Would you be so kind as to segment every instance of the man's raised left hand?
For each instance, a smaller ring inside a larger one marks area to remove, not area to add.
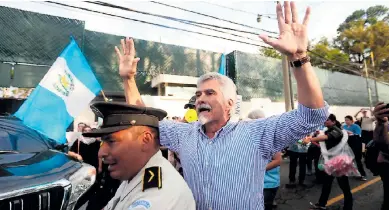
[[[277,3],[276,10],[278,23],[279,33],[279,38],[277,39],[270,38],[266,35],[261,34],[260,37],[264,42],[268,44],[281,53],[287,56],[291,61],[303,58],[307,55],[308,45],[307,25],[308,25],[310,14],[310,8],[308,7],[306,11],[303,23],[299,23],[298,11],[294,2],[289,3],[288,1],[285,1],[284,6],[284,12],[283,12],[281,3]]]

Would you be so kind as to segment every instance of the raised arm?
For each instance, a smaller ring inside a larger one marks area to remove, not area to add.
[[[303,61],[307,59],[308,42],[307,27],[310,15],[310,9],[308,6],[302,25],[299,21],[297,9],[294,2],[290,3],[286,1],[284,4],[284,14],[280,3],[278,3],[276,8],[278,23],[280,34],[278,39],[272,39],[265,35],[260,35],[260,38],[265,42],[281,53],[287,56],[290,62],[299,61]],[[324,101],[319,81],[309,61],[300,67],[293,68],[294,75],[297,82],[298,102],[308,108],[315,109],[324,107]]]
[[[358,111],[354,116],[355,119],[358,120],[358,115],[361,113],[362,109]]]
[[[270,159],[275,153],[280,151],[287,146],[294,143],[310,134],[312,132],[318,129],[326,121],[328,114],[328,106],[323,108],[315,109],[308,108],[301,104],[299,104],[298,109],[276,116],[271,117],[264,120],[256,120],[246,121],[247,129],[250,133],[250,137],[255,146],[265,158]]]
[[[278,23],[280,34],[278,39],[271,39],[265,35],[260,35],[263,41],[268,44],[281,53],[287,56],[290,62],[300,61],[303,65],[293,68],[294,75],[297,82],[298,99],[299,105],[298,109],[275,117],[270,118],[264,121],[259,121],[249,122],[249,128],[252,132],[252,139],[267,159],[276,152],[280,151],[285,147],[290,144],[301,139],[318,128],[323,125],[328,115],[328,107],[324,101],[319,81],[311,65],[307,54],[308,44],[307,27],[310,15],[310,8],[307,8],[303,22],[299,23],[298,11],[294,2],[285,2],[284,7],[284,13],[282,10],[282,6],[278,3],[276,8]]]
[[[128,38],[121,40],[121,50],[115,46],[115,50],[117,55],[119,66],[119,73],[123,81],[124,90],[126,101],[128,104],[132,105],[145,106],[140,95],[139,91],[137,87],[135,78],[137,71],[137,64],[140,58],[135,58],[136,53],[134,44],[133,39]]]
[[[126,101],[129,105],[145,106],[144,102],[143,102],[138,89],[136,83],[135,77],[137,72],[137,64],[140,58],[135,58],[136,52],[133,39],[127,38],[121,40],[121,50],[115,46],[115,49],[117,56],[119,64],[119,73],[123,81],[124,90]],[[185,131],[189,129],[189,124],[180,123],[176,123],[168,120],[164,120],[159,123],[160,139],[161,146],[165,146],[169,149],[173,151],[179,151],[180,145],[180,141],[181,137]]]

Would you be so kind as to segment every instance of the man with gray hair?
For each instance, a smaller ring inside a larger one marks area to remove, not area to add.
[[[226,76],[216,73],[207,73],[198,79],[195,104],[199,120],[193,123],[183,123],[164,120],[159,124],[160,144],[171,150],[179,153],[184,173],[184,177],[195,197],[197,209],[211,209],[215,210],[238,209],[252,209],[263,210],[263,198],[264,176],[267,164],[274,154],[312,132],[326,121],[328,113],[328,107],[324,101],[320,85],[312,67],[307,52],[308,45],[307,26],[310,11],[308,7],[303,24],[298,21],[298,11],[294,3],[285,2],[283,11],[281,4],[277,3],[277,15],[280,34],[279,39],[270,39],[264,35],[260,37],[268,44],[288,57],[297,82],[299,109],[269,118],[255,120],[234,122],[230,120],[237,98],[237,92],[236,87],[232,80]],[[135,82],[136,68],[139,58],[135,58],[135,50],[133,40],[128,38],[125,40],[121,40],[122,50],[115,48],[119,62],[119,74],[123,79],[127,103],[144,106]]]

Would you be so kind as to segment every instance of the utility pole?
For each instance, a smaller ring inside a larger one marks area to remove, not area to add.
[[[287,112],[292,110],[291,103],[291,86],[290,82],[289,69],[288,60],[286,56],[284,55],[282,55],[282,60],[283,78],[284,93],[285,107],[285,111]]]
[[[374,54],[372,50],[370,54],[371,54],[370,58],[371,56],[371,61],[373,69],[374,83],[375,84],[376,98],[377,99],[376,102],[380,101],[379,100],[378,90],[377,83],[376,78],[377,80],[376,75],[375,65],[374,58]]]
[[[370,110],[372,110],[372,102],[371,91],[368,81],[368,70],[367,66],[366,59],[364,59],[364,67],[365,71],[366,85],[367,87],[369,100]]]
[[[292,81],[291,72],[291,68],[289,64],[288,66],[289,80],[290,96],[290,101],[292,110],[296,109],[295,108],[294,99],[293,90]]]

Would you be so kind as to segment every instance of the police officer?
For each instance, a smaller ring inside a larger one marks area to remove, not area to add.
[[[100,149],[99,156],[108,167],[111,177],[122,181],[122,182],[115,195],[109,202],[105,208],[106,210],[139,209],[156,210],[154,209],[175,210],[195,210],[195,202],[192,194],[187,184],[180,175],[168,161],[162,155],[160,149],[158,123],[168,114],[163,110],[146,107],[131,106],[124,103],[106,102],[100,102],[92,105],[91,108],[99,115],[103,118],[103,123],[102,128],[82,135],[89,137],[102,137],[103,144]]]

